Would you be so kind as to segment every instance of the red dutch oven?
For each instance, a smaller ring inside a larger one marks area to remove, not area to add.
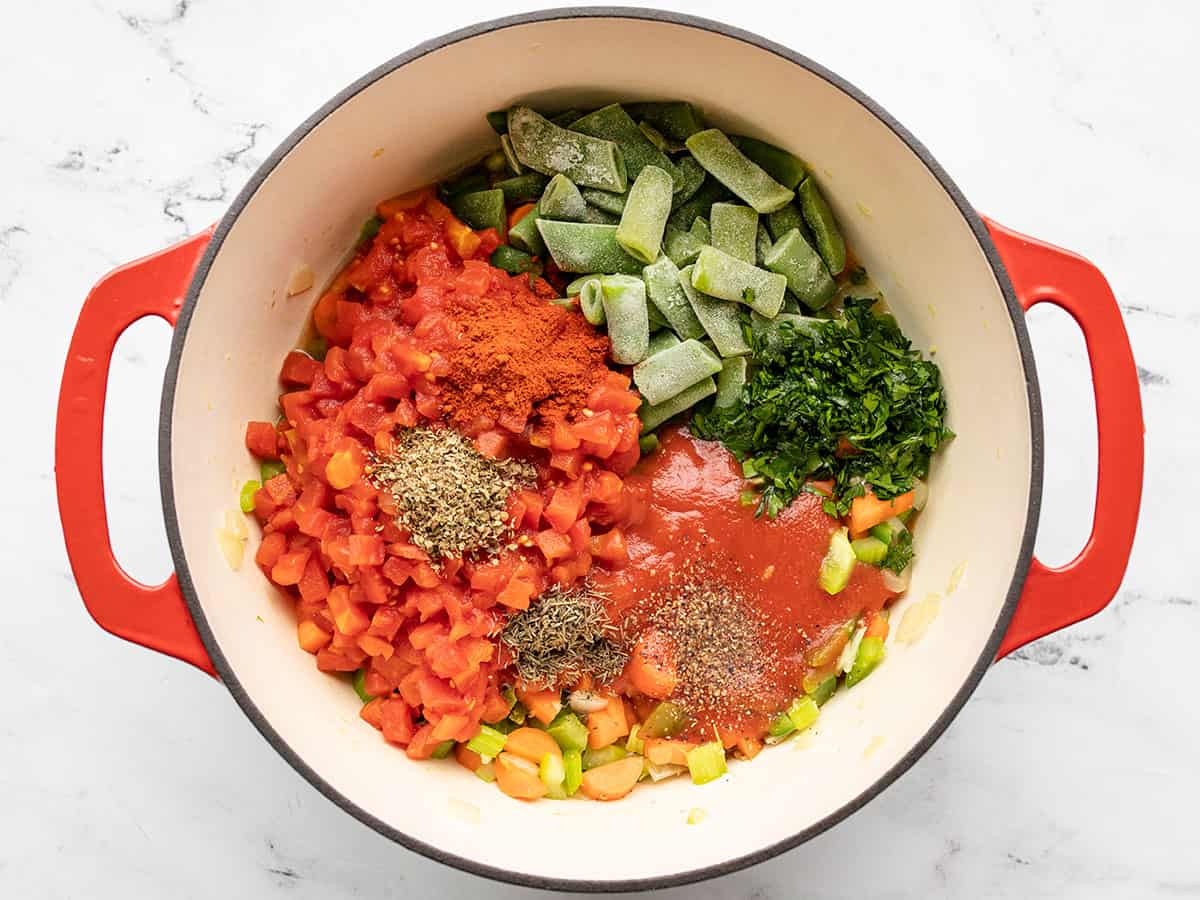
[[[476,25],[416,47],[364,76],[310,117],[271,154],[215,228],[110,273],[88,294],[62,374],[56,453],[59,503],[68,552],[82,597],[97,624],[116,635],[189,662],[222,681],[265,738],[322,793],[373,828],[411,849],[477,874],[528,885],[578,890],[626,890],[679,884],[735,870],[795,846],[843,819],[897,779],[948,726],[995,658],[1100,611],[1117,592],[1134,539],[1143,471],[1143,428],[1134,360],[1113,293],[1097,268],[1074,254],[1010,231],[978,214],[921,144],[878,105],[842,79],[786,47],[714,22],[662,12],[599,8],[540,12]],[[246,421],[273,416],[278,363],[302,330],[312,295],[287,299],[284,287],[299,264],[311,266],[319,284],[335,272],[376,200],[431,182],[494,145],[482,113],[521,100],[550,108],[676,97],[696,102],[714,124],[788,147],[811,163],[852,245],[916,345],[937,352],[957,436],[935,462],[911,586],[896,615],[912,610],[927,626],[894,643],[880,673],[826,705],[817,730],[792,752],[776,748],[704,789],[675,778],[616,803],[516,803],[452,764],[413,763],[357,720],[358,701],[342,682],[316,673],[311,658],[297,649],[291,607],[250,564],[231,569],[215,535],[236,507],[236,488],[256,470],[241,441]],[[160,468],[165,524],[177,574],[159,586],[142,585],[122,571],[110,550],[102,485],[101,444],[107,375],[114,343],[130,323],[157,315],[176,327],[161,406]],[[1043,301],[1067,310],[1085,335],[1095,390],[1099,466],[1093,531],[1076,560],[1049,569],[1032,557],[1043,477],[1041,408],[1024,312]],[[708,813],[701,826],[685,824],[694,806]]]

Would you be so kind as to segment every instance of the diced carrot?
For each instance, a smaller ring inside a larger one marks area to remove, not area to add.
[[[470,259],[479,248],[481,241],[480,237],[466,225],[456,218],[448,220],[445,224],[446,235],[450,244],[462,259]]]
[[[607,706],[602,709],[589,713],[587,725],[589,734],[589,748],[600,749],[609,746],[630,732],[623,704],[619,698],[611,695],[607,699]]]
[[[763,748],[763,742],[757,738],[747,735],[742,735],[738,737],[735,745],[742,757],[748,760],[754,759]]]
[[[455,750],[455,758],[458,763],[473,773],[483,764],[481,756],[476,752],[471,750],[464,744],[459,744]]]
[[[854,498],[851,505],[849,520],[849,528],[853,538],[861,537],[873,527],[912,508],[915,492],[911,491],[888,500],[881,500],[869,491],[862,496]]]
[[[674,646],[660,630],[651,628],[642,633],[635,644],[625,668],[625,675],[639,692],[657,699],[667,699],[674,691],[678,681]]]
[[[370,624],[370,619],[361,604],[351,601],[350,588],[345,585],[339,585],[331,590],[327,598],[329,609],[338,631],[345,635],[351,636],[358,635],[366,631]]]
[[[656,738],[646,738],[644,754],[646,759],[656,765],[687,765],[687,753],[698,745],[693,742]]]
[[[554,689],[535,691],[518,691],[518,697],[531,715],[536,719],[548,725],[562,709],[561,696],[559,691]]]
[[[514,577],[510,579],[506,585],[496,596],[497,602],[513,609],[522,610],[528,609],[530,600],[536,589],[534,585],[528,580]]]
[[[890,629],[888,617],[884,612],[880,611],[873,614],[865,631],[864,637],[875,638],[882,640],[886,640]]]
[[[617,800],[627,795],[633,788],[641,776],[643,767],[643,759],[637,756],[629,756],[584,772],[580,789],[584,795],[594,800],[605,801]]]
[[[314,654],[327,646],[331,639],[331,635],[322,629],[314,622],[310,620],[300,621],[297,627],[297,634],[299,646],[307,652]]]
[[[311,555],[311,550],[297,550],[282,554],[272,568],[270,576],[275,583],[281,585],[297,585],[303,576],[304,570]]]
[[[358,637],[357,642],[360,648],[370,656],[381,656],[385,658],[390,658],[394,652],[394,647],[390,642],[381,638],[368,634],[363,634]]]
[[[517,755],[538,765],[547,754],[557,757],[561,757],[562,753],[556,741],[547,732],[531,727],[521,727],[508,734],[504,747],[505,751]]]
[[[527,203],[513,209],[508,218],[508,226],[510,229],[513,227],[534,210],[536,203]]]
[[[506,794],[517,799],[528,800],[535,800],[545,795],[548,789],[539,777],[537,765],[522,757],[509,752],[501,752],[495,761],[495,773],[497,786]]]

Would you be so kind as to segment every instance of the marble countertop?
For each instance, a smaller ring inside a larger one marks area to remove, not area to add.
[[[8,11],[0,78],[7,86],[0,137],[0,295],[8,340],[2,363],[8,427],[2,456],[9,482],[0,543],[9,626],[0,632],[0,668],[6,684],[0,728],[0,894],[9,897],[532,897],[534,892],[487,883],[404,851],[350,818],[316,793],[264,742],[219,685],[191,668],[106,636],[87,617],[70,575],[57,521],[52,466],[54,406],[68,338],[87,288],[108,269],[195,232],[218,218],[254,168],[296,123],[360,73],[421,40],[502,12],[536,8],[462,0],[447,7],[365,0],[350,4],[221,0],[40,0]],[[791,853],[736,875],[662,895],[681,898],[1034,897],[1200,897],[1199,835],[1192,814],[1200,795],[1200,708],[1191,697],[1200,624],[1200,582],[1193,564],[1177,557],[1181,522],[1160,504],[1190,488],[1190,471],[1200,457],[1200,373],[1190,355],[1200,341],[1200,304],[1178,275],[1200,244],[1194,49],[1200,8],[1166,2],[861,3],[662,3],[658,5],[724,20],[788,44],[837,71],[878,100],[925,142],[975,204],[1001,222],[1080,252],[1103,267],[1121,301],[1139,362],[1147,426],[1146,509],[1130,569],[1119,596],[1103,614],[1024,649],[995,666],[948,732],[910,772],[853,818]],[[170,570],[157,499],[155,444],[158,396],[169,336],[163,324],[143,321],[123,338],[111,381],[106,451],[113,538],[133,574],[157,582]],[[1064,314],[1037,312],[1032,325],[1047,414],[1047,485],[1038,552],[1048,563],[1068,560],[1087,534],[1095,471],[1094,427],[1082,341]]]

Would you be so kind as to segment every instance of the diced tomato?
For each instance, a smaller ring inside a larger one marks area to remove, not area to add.
[[[297,585],[302,599],[308,602],[318,602],[325,599],[329,592],[330,588],[326,572],[317,559],[310,558],[306,565],[302,576]]]
[[[549,466],[560,470],[572,478],[578,478],[582,473],[582,468],[584,460],[584,453],[578,450],[570,451],[555,451],[550,454]]]
[[[245,439],[245,443],[248,450],[259,459],[270,460],[279,459],[278,438],[275,426],[267,422],[252,421],[247,424]]]
[[[265,571],[269,572],[287,549],[287,536],[281,533],[272,533],[264,537],[256,553],[256,563]]]
[[[580,519],[573,523],[568,532],[568,537],[572,549],[576,554],[589,549],[589,543],[591,535],[590,526],[589,522],[585,519]]]
[[[299,584],[310,556],[310,551],[304,550],[302,551],[293,551],[282,554],[271,569],[270,577],[277,584],[286,586]]]
[[[576,481],[557,487],[550,501],[546,506],[542,514],[548,523],[557,531],[561,533],[566,533],[581,514],[583,505],[582,486],[580,482]]]
[[[293,350],[285,357],[280,374],[280,381],[286,384],[309,386],[318,372],[323,370],[323,364],[301,351]]]
[[[498,602],[513,609],[522,610],[529,608],[530,599],[534,594],[537,588],[530,581],[514,577],[508,581],[507,585],[498,593],[496,598]]]
[[[303,620],[298,623],[297,630],[297,636],[300,647],[307,652],[315,654],[325,648],[331,640],[331,635],[314,622],[309,620]]]
[[[606,410],[616,414],[631,413],[636,412],[642,403],[639,395],[618,384],[614,384],[607,379],[591,391],[588,400],[588,407],[593,410],[600,411]]]
[[[568,557],[571,553],[571,546],[569,540],[562,534],[552,529],[548,529],[537,533],[535,541],[545,557],[548,564],[552,564],[556,561]]]
[[[377,534],[366,535],[354,534],[349,537],[349,554],[351,566],[383,566],[385,556],[383,539]]]
[[[619,498],[623,489],[623,483],[620,477],[611,471],[601,470],[596,472],[590,488],[590,499],[598,503],[609,504],[616,502]]]
[[[404,621],[404,617],[400,610],[394,607],[382,606],[374,611],[367,633],[391,642]]]
[[[494,430],[486,430],[477,435],[475,439],[476,447],[483,456],[493,459],[503,459],[508,457],[509,437],[502,432]]]
[[[414,735],[412,710],[403,700],[396,698],[390,698],[383,702],[381,708],[381,727],[385,740],[395,744],[406,745],[411,741]]]
[[[382,707],[386,701],[382,697],[378,697],[363,705],[360,711],[360,718],[378,730],[382,730]]]
[[[338,585],[331,590],[327,597],[327,602],[337,630],[345,635],[354,636],[366,631],[370,623],[370,619],[360,603],[354,602],[351,598],[350,588],[345,585]]]
[[[612,528],[609,532],[590,537],[590,551],[593,556],[611,569],[622,569],[628,564],[628,550],[624,535],[620,528]]]

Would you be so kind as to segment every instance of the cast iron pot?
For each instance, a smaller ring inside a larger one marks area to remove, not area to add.
[[[408,848],[477,874],[522,884],[576,890],[625,890],[678,884],[734,871],[796,846],[850,815],[910,767],[946,728],[997,656],[1103,609],[1118,589],[1134,537],[1143,468],[1143,430],[1134,361],[1114,296],[1099,270],[1075,255],[1014,233],[979,216],[921,144],[880,107],[842,79],[789,49],[719,23],[661,12],[598,8],[546,11],[480,24],[421,45],[367,74],[320,109],[271,154],[215,228],[111,273],[92,290],[81,311],[62,379],[56,457],[60,510],[70,559],[83,599],[97,623],[114,634],[190,662],[220,679],[265,738],[316,788],[352,815]],[[519,99],[552,109],[658,97],[692,99],[719,126],[785,146],[810,161],[848,237],[916,345],[937,351],[957,437],[935,461],[911,589],[895,615],[934,592],[942,597],[938,616],[915,644],[892,642],[887,663],[873,678],[829,703],[800,753],[789,745],[732,768],[730,778],[700,789],[681,778],[635,792],[621,803],[517,803],[454,764],[414,764],[358,719],[359,701],[342,680],[321,675],[296,644],[292,607],[250,563],[232,571],[214,535],[255,465],[242,445],[245,422],[275,415],[278,363],[298,338],[313,294],[288,299],[283,288],[299,263],[312,266],[318,286],[332,275],[376,201],[443,176],[496,144],[482,114]],[[105,388],[113,344],[132,321],[157,314],[176,326],[161,405],[160,465],[164,520],[177,574],[157,588],[139,584],[122,571],[111,554],[102,489],[101,450]],[[1039,301],[1060,305],[1077,320],[1086,338],[1095,387],[1100,469],[1092,536],[1073,563],[1051,570],[1032,558],[1043,475],[1041,409],[1024,312]],[[701,827],[684,824],[693,806],[708,812]]]

